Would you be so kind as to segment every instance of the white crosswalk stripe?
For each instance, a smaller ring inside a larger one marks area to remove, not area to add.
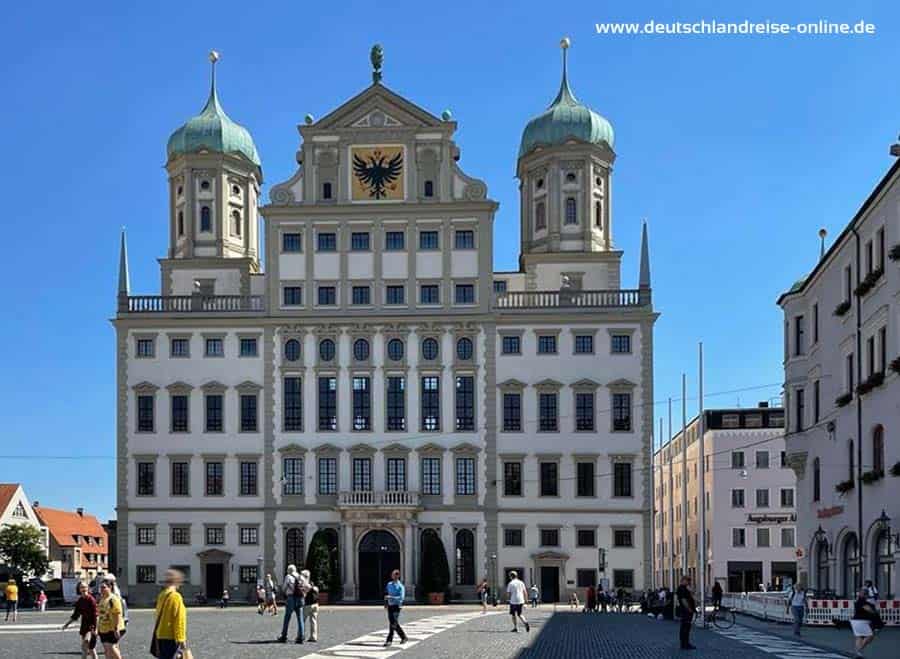
[[[409,640],[401,646],[396,639],[393,646],[382,647],[389,630],[385,629],[371,632],[352,640],[336,645],[313,654],[304,655],[302,659],[334,659],[338,657],[346,659],[386,659],[407,649],[439,633],[484,615],[495,615],[499,613],[491,611],[486,614],[472,612],[435,616],[401,624]]]
[[[845,659],[845,655],[836,653],[830,653],[798,641],[793,641],[776,635],[763,633],[737,625],[727,630],[715,629],[716,633],[734,640],[750,645],[759,650],[783,659]]]

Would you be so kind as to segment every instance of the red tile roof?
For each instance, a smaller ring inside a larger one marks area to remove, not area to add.
[[[0,483],[0,515],[4,512],[20,485],[18,484],[10,484]]]
[[[97,519],[92,515],[52,509],[41,506],[34,510],[43,525],[47,526],[53,539],[61,546],[76,546],[91,553],[108,554],[108,543],[107,534]],[[85,537],[102,538],[102,545],[88,544]],[[79,536],[79,542],[75,542],[74,535]]]

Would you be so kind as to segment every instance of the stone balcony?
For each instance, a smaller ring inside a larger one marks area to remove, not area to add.
[[[355,509],[368,508],[391,509],[413,509],[419,507],[419,493],[411,491],[401,490],[403,491],[343,491],[338,494],[337,505],[338,509]]]
[[[136,295],[130,296],[120,295],[118,299],[118,312],[139,314],[154,313],[183,313],[198,312],[205,313],[234,312],[257,313],[265,312],[266,308],[265,296],[259,295],[211,295],[194,294],[188,295],[163,296],[159,295]]]
[[[587,309],[596,310],[609,309],[640,308],[651,304],[651,291],[647,289],[620,289],[618,290],[568,290],[546,291],[513,291],[495,294],[494,308],[501,311],[536,310],[552,310],[550,311]]]

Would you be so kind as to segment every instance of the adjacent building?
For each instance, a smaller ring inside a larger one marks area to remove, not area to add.
[[[872,580],[885,598],[898,592],[897,562],[900,543],[900,443],[896,440],[900,427],[900,160],[891,167],[815,267],[777,300],[784,313],[784,392],[787,415],[787,450],[798,479],[798,544],[803,550],[800,577],[819,591],[850,597],[865,580]]]
[[[706,582],[710,590],[716,581],[728,592],[758,591],[764,586],[779,588],[796,580],[796,532],[795,477],[786,460],[784,430],[784,410],[761,403],[758,408],[705,410],[702,427],[698,416],[688,423],[684,432],[679,432],[654,453],[655,583],[674,589],[683,573],[698,581],[699,506],[706,505]],[[700,431],[704,431],[704,458],[701,465],[698,440]],[[705,502],[700,500],[699,483],[701,468],[705,482]]]
[[[331,547],[342,587],[328,596],[349,601],[380,600],[390,569],[400,567],[412,594],[426,569],[421,559],[423,544],[443,546],[450,568],[452,597],[472,598],[481,577],[500,587],[510,569],[517,569],[552,602],[598,582],[601,568],[617,587],[644,589],[650,582],[650,463],[653,389],[653,311],[647,231],[644,226],[637,285],[623,289],[610,205],[614,157],[612,125],[573,96],[564,66],[558,96],[523,131],[516,167],[521,192],[519,270],[493,271],[493,220],[497,207],[483,182],[463,172],[451,112],[434,115],[383,85],[380,47],[375,47],[372,85],[318,120],[308,114],[299,129],[298,169],[289,180],[273,185],[257,218],[264,169],[250,133],[224,114],[214,82],[205,108],[174,133],[168,143],[169,242],[158,295],[132,295],[123,234],[116,319],[118,451],[118,569],[133,601],[150,600],[166,567],[175,566],[187,573],[186,593],[250,592],[263,571],[281,576],[288,564],[303,565],[310,542],[317,536]]]
[[[34,510],[27,497],[21,484],[15,483],[0,483],[0,528],[11,525],[28,525],[41,532],[43,545],[46,551],[49,541],[47,530],[35,514]],[[0,564],[0,581],[12,576],[9,566]]]
[[[53,576],[81,578],[88,581],[99,574],[108,573],[108,549],[107,534],[97,519],[80,508],[73,512],[47,508],[35,502],[34,511],[41,523],[47,528],[49,536],[49,557],[59,572]]]

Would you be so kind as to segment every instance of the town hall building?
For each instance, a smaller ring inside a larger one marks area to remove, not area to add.
[[[433,568],[434,547],[445,553],[452,599],[473,599],[481,578],[500,588],[513,568],[540,588],[544,601],[560,601],[601,581],[630,590],[650,587],[650,464],[653,388],[653,310],[647,230],[644,225],[636,285],[623,287],[611,208],[614,138],[611,123],[576,99],[567,80],[565,39],[561,86],[552,104],[524,127],[517,162],[520,196],[520,254],[518,271],[493,271],[493,221],[497,207],[484,182],[462,171],[452,114],[435,115],[389,89],[382,80],[380,47],[372,48],[373,84],[322,118],[305,117],[294,176],[272,186],[262,202],[263,166],[250,133],[224,113],[214,79],[205,108],[171,135],[167,147],[169,245],[160,263],[160,294],[142,295],[131,292],[124,233],[121,241],[117,317],[118,576],[132,602],[149,602],[170,565],[187,573],[186,595],[247,597],[267,572],[281,579],[288,564],[303,565],[314,537],[327,543],[337,576],[328,597],[348,601],[380,601],[391,568],[401,568],[409,592],[426,598],[424,575]]]

